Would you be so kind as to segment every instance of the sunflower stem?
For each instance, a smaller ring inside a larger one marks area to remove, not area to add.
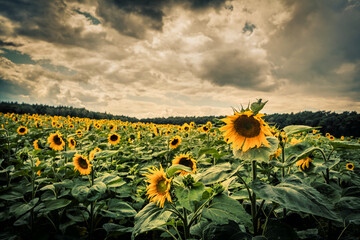
[[[258,229],[257,218],[256,199],[256,195],[254,191],[253,190],[251,201],[251,210],[252,220],[254,232],[254,236],[258,235],[257,234],[257,227]],[[255,181],[257,177],[257,164],[256,160],[253,160],[251,166],[252,164],[252,181]]]
[[[186,210],[187,209],[183,208],[183,213],[184,223],[183,221],[184,225],[184,238],[185,240],[189,238],[190,234],[189,229],[187,218],[187,215]]]

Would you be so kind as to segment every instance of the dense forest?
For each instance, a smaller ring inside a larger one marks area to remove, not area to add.
[[[0,112],[6,113],[8,112],[22,114],[26,113],[31,114],[41,114],[87,118],[96,119],[113,119],[132,122],[150,122],[158,124],[176,124],[180,125],[184,123],[194,122],[197,124],[203,124],[209,121],[216,123],[215,119],[220,119],[226,116],[200,116],[173,117],[145,118],[141,119],[120,115],[114,115],[107,113],[103,113],[90,111],[84,108],[76,108],[69,106],[51,106],[39,104],[31,104],[12,102],[0,102]],[[315,112],[307,111],[296,113],[270,114],[265,116],[264,119],[272,125],[276,125],[278,128],[282,128],[288,125],[298,125],[319,126],[321,127],[320,131],[324,134],[328,132],[336,137],[345,136],[349,136],[360,137],[360,114],[354,111],[350,112],[346,111],[341,113],[337,113],[328,111],[319,111]]]

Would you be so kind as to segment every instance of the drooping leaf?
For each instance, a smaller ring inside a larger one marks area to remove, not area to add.
[[[244,209],[240,203],[236,200],[228,196],[223,193],[223,194],[214,197],[211,203],[208,208],[203,208],[202,216],[211,220],[219,224],[227,223],[231,220],[241,223],[249,227],[251,226],[251,217]]]
[[[160,208],[153,203],[150,203],[144,207],[135,217],[135,223],[134,228],[131,239],[134,240],[136,236],[144,232],[156,229],[160,229],[164,227],[163,226],[167,221],[172,213],[168,211],[166,211],[166,208]]]
[[[303,183],[300,178],[294,176],[290,176],[286,181],[274,186],[262,182],[258,180],[253,181],[251,185],[254,192],[262,199],[275,202],[279,204],[283,207],[294,211],[298,211],[307,213],[315,215],[334,220],[339,220],[339,218],[334,211],[334,205],[327,199],[323,196],[314,188]]]
[[[71,200],[67,199],[55,199],[57,200],[53,200],[45,202],[45,206],[47,211],[50,211],[65,207],[71,203]]]
[[[283,128],[283,129],[285,132],[287,136],[288,136],[299,133],[303,132],[312,131],[313,129],[317,129],[321,127],[312,127],[304,125],[290,125]]]
[[[176,164],[174,165],[173,165],[169,168],[168,169],[166,172],[166,173],[168,177],[172,177],[176,172],[180,170],[188,172],[192,172],[192,169],[191,168],[181,164]]]
[[[198,174],[198,178],[203,184],[207,185],[212,184],[217,182],[221,182],[229,178],[235,174],[242,166],[243,165],[239,163],[235,163],[231,164],[228,161],[227,163],[223,163],[215,165],[209,168],[204,172]]]

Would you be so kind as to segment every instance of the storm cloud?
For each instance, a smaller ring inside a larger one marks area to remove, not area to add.
[[[267,106],[268,112],[285,112],[311,110],[329,110],[333,111],[360,110],[360,32],[356,30],[360,24],[360,2],[353,0],[294,1],[290,0],[262,1],[218,0],[138,0],[15,0],[0,2],[0,68],[1,100],[49,104],[64,104],[96,110],[138,117],[180,115],[219,115],[231,112],[231,107],[260,98],[269,100]]]

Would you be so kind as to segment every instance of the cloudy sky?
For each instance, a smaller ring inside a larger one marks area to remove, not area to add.
[[[233,113],[231,108],[262,98],[269,101],[263,111],[267,113],[275,113],[324,110],[329,111],[360,111],[360,0],[232,0],[25,0],[0,0],[0,100],[84,107],[91,110],[138,117],[224,115]]]

